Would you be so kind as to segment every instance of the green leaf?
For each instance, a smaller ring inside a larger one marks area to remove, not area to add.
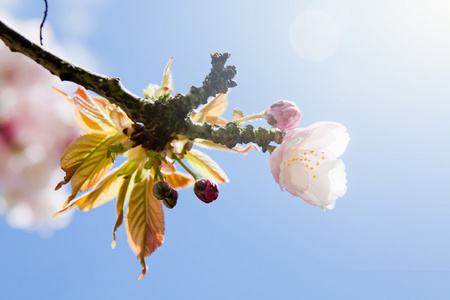
[[[137,183],[143,180],[148,174],[148,170],[146,169],[137,169],[137,170],[136,174],[134,178],[134,182]]]
[[[143,268],[140,279],[144,276],[147,270],[145,262],[145,258],[155,250],[160,247],[164,238],[164,218],[161,201],[155,198],[152,193],[153,180],[151,177],[143,180],[134,186],[129,201],[126,216],[126,224],[128,239],[130,246],[138,258]]]
[[[227,182],[229,181],[224,171],[220,168],[218,164],[207,155],[202,152],[195,149],[191,149],[184,157],[189,164],[194,170],[194,171],[198,173],[204,177],[214,180],[219,183]]]

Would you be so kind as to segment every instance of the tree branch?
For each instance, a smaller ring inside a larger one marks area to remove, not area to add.
[[[229,122],[223,126],[212,125],[207,123],[204,123],[200,125],[192,123],[193,121],[189,120],[184,123],[185,127],[181,129],[179,133],[184,135],[191,139],[200,138],[209,140],[215,143],[219,143],[231,148],[238,144],[256,143],[257,145],[261,147],[263,152],[267,151],[268,146],[270,142],[281,143],[285,134],[284,131],[277,129],[267,129],[263,127],[256,129],[251,125],[249,125],[242,127],[235,122]]]
[[[269,142],[281,143],[285,132],[277,129],[267,129],[263,127],[255,129],[251,126],[242,127],[234,122],[230,122],[224,126],[213,126],[206,123],[202,124],[193,123],[187,114],[200,105],[206,104],[209,97],[222,93],[226,93],[228,89],[237,85],[233,79],[237,73],[235,66],[225,66],[229,53],[220,54],[216,53],[211,55],[212,65],[211,71],[203,83],[202,87],[192,86],[188,95],[178,94],[167,100],[149,101],[135,95],[122,86],[119,78],[101,75],[82,68],[47,51],[18,33],[6,25],[0,19],[0,39],[14,52],[19,52],[27,56],[64,81],[70,81],[78,84],[102,96],[123,109],[133,121],[144,124],[144,128],[140,131],[139,143],[150,149],[162,149],[173,137],[173,133],[178,133],[186,135],[191,139],[199,138],[208,139],[214,142],[223,144],[231,148],[238,143],[256,142],[266,152]]]
[[[120,82],[118,78],[104,76],[84,69],[66,60],[62,59],[47,51],[38,45],[32,42],[9,27],[0,20],[0,37],[12,52],[19,52],[27,56],[64,81],[70,81],[78,84],[106,98],[111,102],[119,106],[131,117],[133,110],[139,110],[142,106],[142,99],[125,89]]]

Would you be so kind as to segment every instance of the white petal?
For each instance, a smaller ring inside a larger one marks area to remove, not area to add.
[[[338,198],[342,197],[346,194],[347,188],[346,183],[347,183],[345,170],[345,166],[342,160],[339,160],[335,161],[335,166],[329,173],[329,177],[331,185],[330,188],[330,197],[333,197]]]
[[[293,136],[290,140],[291,144],[296,140],[295,148],[303,150],[307,150],[311,149],[325,152],[329,158],[333,159],[342,155],[346,148],[349,141],[349,136],[344,126],[335,122],[317,122],[305,128],[291,130],[292,134],[286,136]]]
[[[284,169],[282,173],[282,180],[280,180],[280,184],[283,184],[287,191],[296,196],[300,196],[303,192],[303,191],[307,189],[309,185],[309,178],[307,169],[303,163],[299,161],[293,161],[291,162],[286,162],[286,165],[284,165]]]
[[[282,159],[285,147],[284,143],[283,145],[278,146],[272,153],[270,157],[270,166],[272,174],[276,182],[279,183],[280,169],[282,165]]]
[[[315,178],[311,178],[309,188],[304,193],[306,197],[312,201],[315,205],[323,209],[327,208],[330,209],[334,208],[335,201],[336,199],[345,195],[347,189],[346,184],[346,180],[345,167],[341,160],[332,160],[334,161],[329,161],[321,165]]]

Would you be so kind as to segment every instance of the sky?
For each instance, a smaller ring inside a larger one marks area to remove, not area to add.
[[[348,191],[344,197],[337,200],[334,210],[323,211],[279,189],[270,172],[269,154],[251,151],[246,155],[208,151],[209,155],[217,161],[228,175],[230,182],[220,186],[220,198],[208,206],[198,200],[190,189],[182,190],[175,210],[165,210],[166,234],[162,247],[147,258],[148,274],[138,282],[141,266],[128,245],[124,228],[119,228],[116,250],[110,247],[115,219],[115,206],[112,202],[87,213],[76,211],[69,226],[45,238],[36,233],[13,229],[0,219],[1,248],[0,293],[2,299],[349,299],[448,299],[450,295],[450,201],[447,188],[449,184],[450,74],[450,3],[444,0],[392,1],[313,0],[309,1],[157,1],[77,0],[49,1],[49,12],[44,31],[44,46],[49,31],[66,58],[98,73],[120,77],[125,87],[139,96],[148,83],[160,84],[164,67],[170,58],[175,57],[171,67],[176,91],[187,93],[192,85],[199,86],[210,69],[210,52],[231,52],[229,63],[237,66],[237,86],[229,93],[228,119],[236,106],[248,114],[262,112],[278,99],[294,101],[302,110],[302,127],[318,121],[335,121],[345,125],[350,135],[350,142],[342,158],[346,166]],[[33,0],[0,0],[0,19],[35,20],[37,35],[45,4]],[[255,120],[254,126],[266,125]]]

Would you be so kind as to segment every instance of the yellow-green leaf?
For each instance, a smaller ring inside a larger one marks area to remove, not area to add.
[[[143,268],[140,279],[144,276],[147,270],[145,262],[145,258],[160,246],[164,238],[164,218],[161,201],[155,198],[152,193],[153,181],[152,177],[147,178],[136,184],[132,190],[128,205],[126,216],[126,224],[128,239],[130,246],[138,258]]]
[[[69,209],[74,206],[83,211],[88,211],[92,209],[102,205],[108,202],[117,197],[119,190],[121,186],[124,181],[123,177],[119,176],[119,172],[121,168],[116,168],[111,172],[90,191],[77,199],[73,203],[66,207],[55,215],[56,215]]]
[[[61,158],[61,167],[66,173],[63,181],[59,182],[55,189],[57,190],[63,185],[69,182],[72,177],[89,154],[100,144],[106,139],[106,134],[101,134],[94,133],[81,136],[75,139],[65,150]]]
[[[117,129],[111,119],[107,114],[104,107],[105,103],[110,103],[105,99],[99,100],[98,97],[94,98],[89,96],[83,88],[79,87],[76,92],[70,97],[58,90],[57,91],[64,96],[70,102],[75,106],[75,117],[81,129],[87,133],[116,133]]]
[[[65,150],[61,158],[61,168],[64,170],[71,169],[79,166],[90,153],[100,144],[108,137],[104,134],[94,133],[80,136],[73,141]]]
[[[117,218],[113,231],[113,240],[111,246],[114,250],[116,243],[116,237],[115,233],[118,227],[122,224],[123,220],[123,209],[126,202],[128,202],[132,191],[135,185],[132,176],[128,176],[128,177],[124,179],[123,183],[119,191],[116,204]]]
[[[222,115],[225,111],[228,105],[227,96],[227,94],[220,94],[217,96],[207,104],[200,109],[199,111],[203,116],[208,117],[218,117]]]
[[[220,168],[218,164],[207,155],[202,152],[195,149],[191,149],[184,157],[191,167],[198,173],[204,177],[214,180],[219,183],[228,182],[228,178],[224,171]]]
[[[220,144],[215,143],[211,141],[203,139],[195,139],[194,141],[195,145],[202,147],[202,148],[219,150],[236,152],[240,153],[245,154],[252,148],[257,149],[255,150],[260,151],[258,147],[254,144],[251,144],[246,147],[244,147],[237,145],[236,146],[232,148],[228,148],[227,146]]]
[[[196,182],[195,181],[190,175],[177,171],[176,171],[169,174],[165,174],[164,176],[166,181],[172,188],[177,189],[187,187],[192,185]]]
[[[163,76],[162,87],[167,87],[168,89],[167,93],[170,93],[173,89],[173,83],[172,74],[170,70],[170,64],[172,63],[173,59],[173,57],[171,57],[165,68]]]
[[[85,158],[71,178],[72,192],[65,202],[64,206],[68,204],[72,200],[73,200],[78,192],[87,190],[95,185],[109,170],[113,164],[112,158],[107,156],[109,146],[114,137],[107,137],[96,146]]]

